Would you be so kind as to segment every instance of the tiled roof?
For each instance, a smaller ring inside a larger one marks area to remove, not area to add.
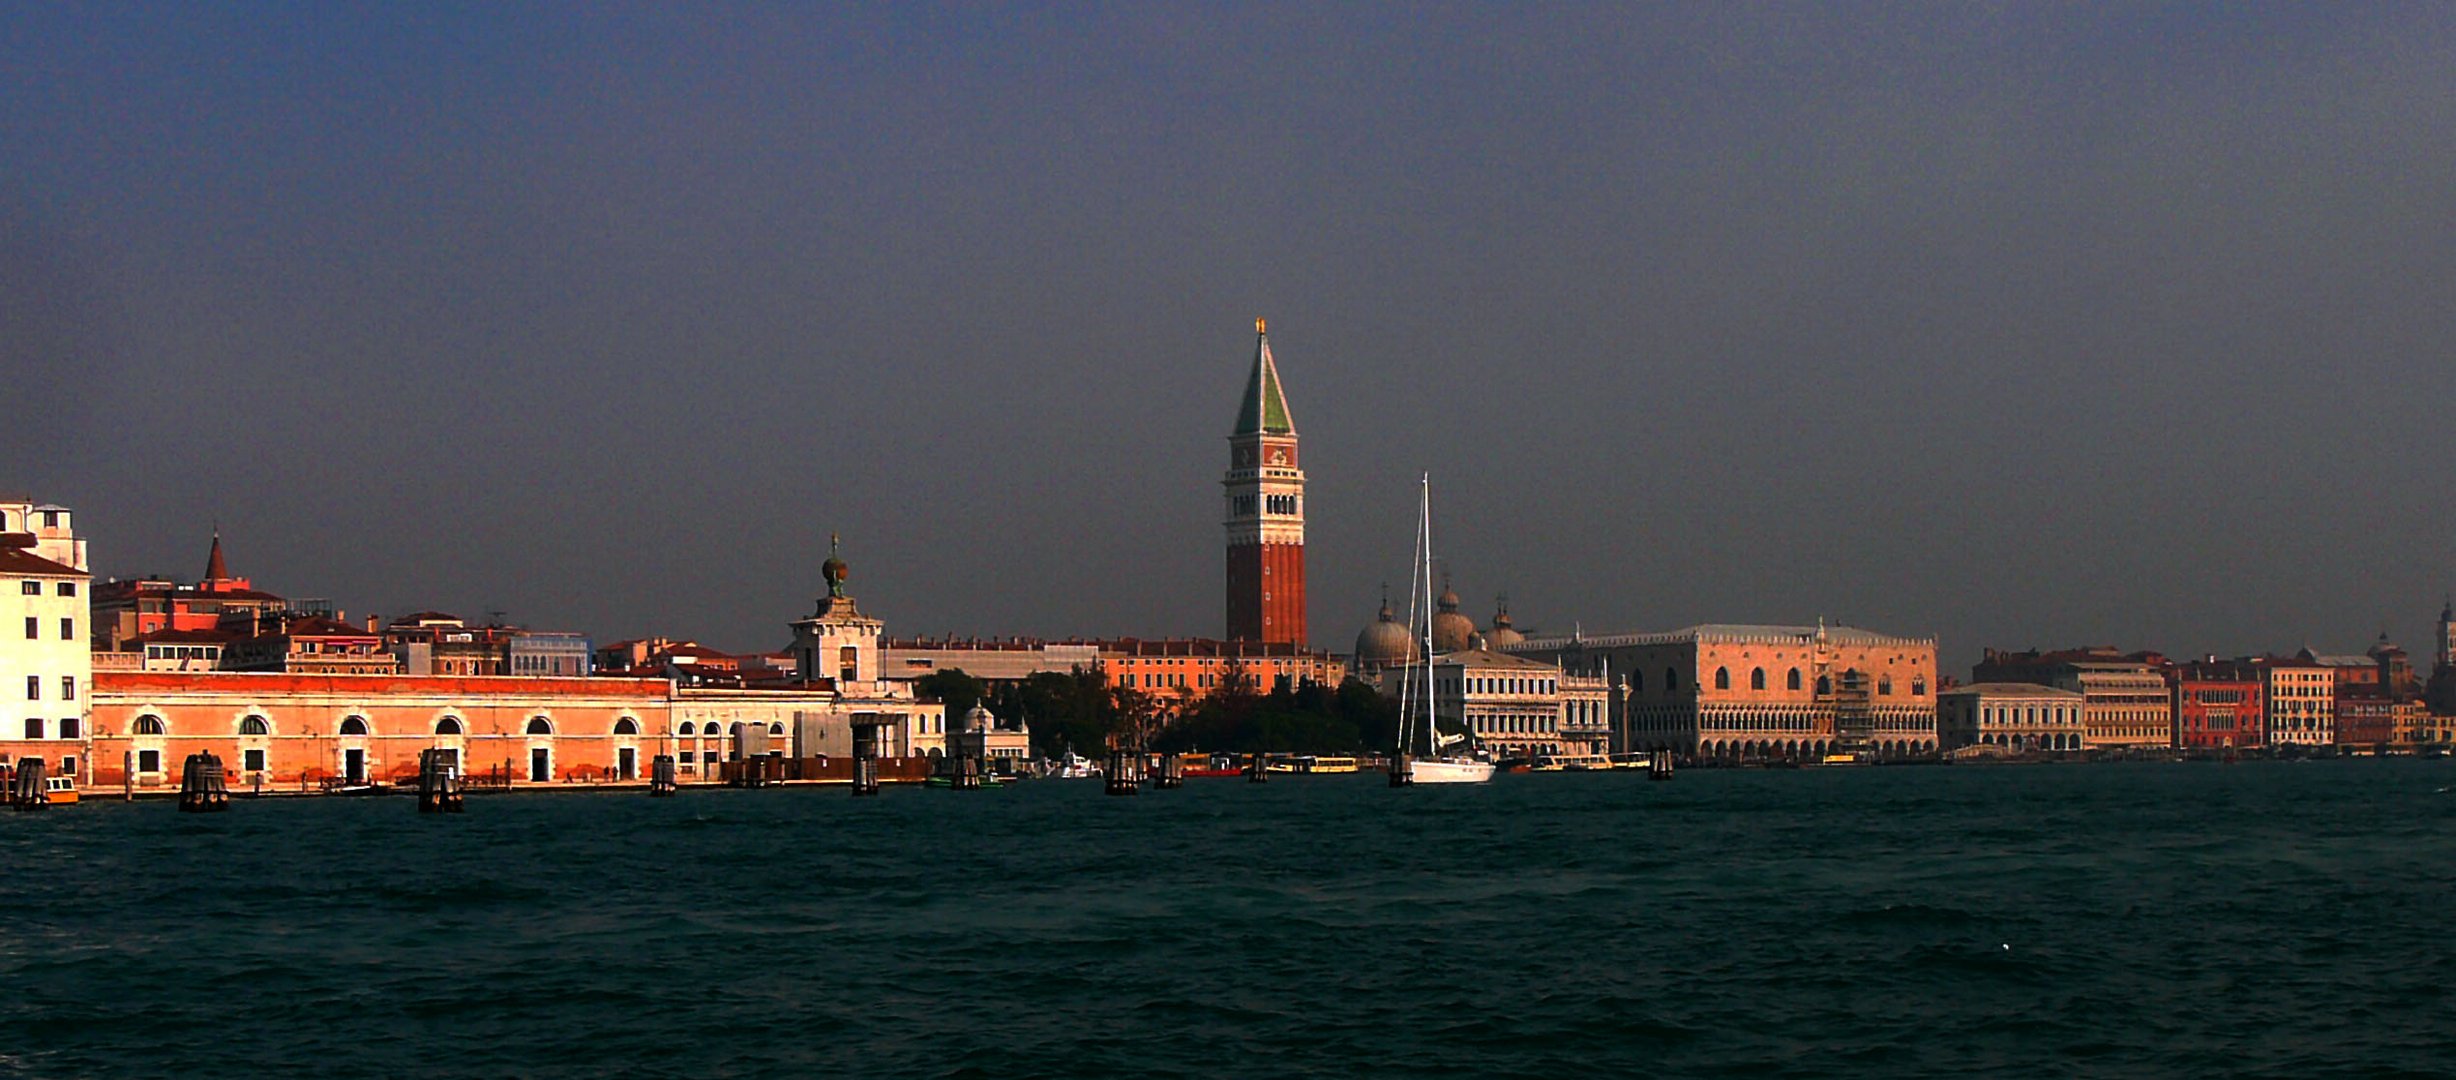
[[[1589,649],[1702,642],[1733,643],[1759,642],[1789,644],[1813,641],[1820,631],[1818,626],[1766,624],[1701,624],[1673,631],[1532,637],[1508,648],[1512,654],[1580,647]],[[1849,645],[1934,644],[1933,638],[1912,638],[1848,626],[1828,626],[1820,629],[1830,643]]]
[[[1558,670],[1555,666],[1526,658],[1493,651],[1489,649],[1468,649],[1439,654],[1435,658],[1436,664],[1455,664],[1469,667],[1492,668],[1534,669],[1548,671]]]
[[[87,572],[34,554],[21,548],[0,548],[0,574],[89,577]]]
[[[318,636],[327,637],[361,637],[372,638],[379,636],[359,627],[321,616],[311,616],[290,621],[282,631],[282,635],[292,637]]]
[[[2307,658],[2312,662],[2331,667],[2370,668],[2376,667],[2378,662],[2375,658],[2365,655],[2331,654],[2312,654]]]
[[[239,635],[214,629],[199,629],[187,630],[166,628],[139,635],[129,639],[132,643],[151,644],[222,644],[238,639]]]
[[[2030,697],[2076,699],[2086,697],[2083,693],[2040,684],[2011,682],[1990,682],[1969,684],[1940,689],[1938,696],[1973,695],[2008,697]]]

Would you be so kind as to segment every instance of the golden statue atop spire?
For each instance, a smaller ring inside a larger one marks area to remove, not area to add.
[[[1266,320],[1261,317],[1257,317],[1255,321],[1256,331],[1258,335],[1266,333]]]

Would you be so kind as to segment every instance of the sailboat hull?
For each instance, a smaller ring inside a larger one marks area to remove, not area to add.
[[[1490,762],[1419,759],[1410,763],[1412,781],[1417,784],[1448,783],[1477,783],[1489,781],[1496,769]]]

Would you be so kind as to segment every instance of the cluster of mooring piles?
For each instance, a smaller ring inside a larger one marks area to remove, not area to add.
[[[1268,781],[1268,773],[1264,754],[1257,752],[1250,755],[1244,770],[1246,778],[1249,783],[1264,783]]]
[[[864,723],[862,715],[857,715],[852,725],[853,771],[852,794],[857,797],[877,796],[881,791],[878,756],[881,725],[875,721]]]
[[[1120,747],[1111,750],[1108,755],[1107,766],[1104,772],[1104,790],[1108,795],[1139,795],[1144,769],[1143,755],[1137,750]]]
[[[653,758],[651,766],[651,781],[648,793],[653,797],[668,797],[676,795],[679,790],[676,760],[671,754],[660,754]]]
[[[1657,749],[1649,752],[1647,762],[1648,779],[1656,781],[1667,781],[1673,779],[1673,753],[1667,749]]]
[[[1413,786],[1414,780],[1413,755],[1401,752],[1392,755],[1389,762],[1388,773],[1389,787],[1396,788]]]
[[[50,804],[44,763],[39,759],[20,761],[12,775],[8,799],[12,808],[19,811],[28,811],[46,809]]]
[[[221,812],[229,809],[229,796],[223,762],[208,751],[187,755],[183,766],[179,810],[183,812]]]
[[[455,756],[445,750],[430,748],[421,752],[418,782],[418,810],[422,813],[461,813],[464,809],[464,794]]]
[[[1184,781],[1184,763],[1181,756],[1173,754],[1163,754],[1158,757],[1157,766],[1151,773],[1151,779],[1154,787],[1164,790],[1182,788]]]
[[[957,753],[944,759],[949,785],[956,790],[981,790],[984,786],[984,762],[978,757],[959,748]]]
[[[745,756],[741,761],[728,763],[727,771],[731,774],[728,783],[732,786],[740,788],[764,788],[783,782],[786,764],[782,758],[762,754],[758,756]]]

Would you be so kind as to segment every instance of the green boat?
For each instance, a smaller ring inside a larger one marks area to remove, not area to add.
[[[926,779],[925,787],[954,789],[954,778],[942,775],[933,775]],[[984,774],[981,778],[981,789],[1001,788],[1010,782],[1005,778],[995,774]]]

